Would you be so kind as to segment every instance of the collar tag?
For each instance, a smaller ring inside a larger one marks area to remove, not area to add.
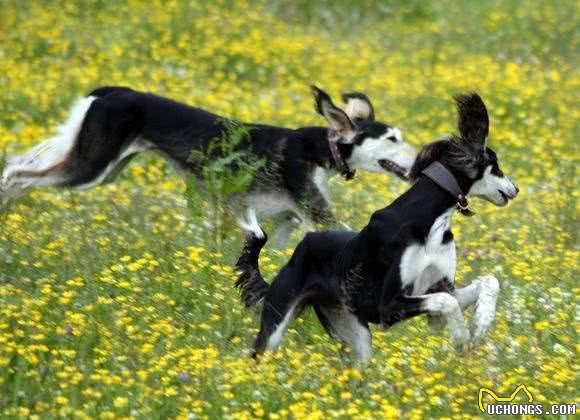
[[[473,216],[475,213],[469,209],[469,204],[467,198],[463,195],[462,194],[458,196],[458,200],[456,206],[457,210],[463,215],[469,217]]]

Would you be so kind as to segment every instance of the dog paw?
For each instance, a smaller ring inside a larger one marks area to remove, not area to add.
[[[427,322],[428,326],[432,329],[437,331],[441,331],[446,326],[446,322],[444,318],[442,316],[428,315]]]
[[[478,346],[482,344],[485,340],[485,338],[490,327],[490,325],[483,325],[479,324],[477,325],[473,325],[471,329],[471,340],[474,346]]]
[[[471,334],[467,328],[463,328],[453,332],[451,336],[451,339],[453,346],[458,353],[463,354],[469,350],[469,346],[471,339]]]

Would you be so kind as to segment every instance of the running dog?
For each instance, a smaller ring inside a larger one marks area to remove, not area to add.
[[[496,153],[486,145],[489,124],[487,109],[479,95],[474,93],[456,97],[458,112],[458,135],[426,145],[420,152],[409,175],[414,183],[411,188],[388,206],[375,212],[361,232],[343,231],[324,231],[306,234],[287,263],[270,284],[266,283],[259,270],[258,257],[267,239],[252,211],[242,225],[247,234],[245,248],[237,264],[240,275],[236,285],[241,291],[242,302],[248,307],[262,303],[261,326],[254,345],[253,357],[277,349],[290,323],[308,306],[313,307],[321,323],[330,335],[352,349],[355,355],[365,363],[371,358],[371,335],[368,324],[378,324],[385,328],[409,318],[424,314],[428,315],[433,323],[447,322],[452,342],[460,348],[471,340],[480,341],[494,320],[499,284],[494,276],[482,276],[466,287],[456,288],[454,282],[456,267],[456,250],[450,221],[456,210],[471,216],[467,196],[480,197],[498,206],[504,206],[518,194],[518,188],[500,169]],[[472,305],[476,305],[471,331],[466,327],[462,311]]]
[[[318,112],[326,118],[329,127],[306,127],[293,129],[257,124],[244,124],[223,118],[213,113],[149,93],[138,92],[126,87],[102,87],[93,91],[74,105],[65,124],[59,128],[56,136],[43,142],[25,154],[8,159],[0,181],[0,202],[29,188],[44,186],[87,188],[113,181],[121,171],[138,153],[149,150],[156,151],[173,164],[180,173],[193,173],[199,177],[202,169],[200,162],[192,157],[194,152],[213,151],[215,159],[221,158],[219,148],[210,145],[225,135],[232,124],[244,127],[248,134],[236,147],[266,162],[247,192],[236,202],[255,208],[259,217],[281,215],[283,220],[277,227],[277,247],[283,246],[293,229],[302,221],[332,222],[328,177],[339,172],[350,179],[356,169],[384,173],[392,173],[401,178],[406,177],[416,156],[415,150],[403,140],[400,129],[375,121],[373,107],[366,95],[359,93],[344,94],[345,111],[334,105],[327,93],[313,86],[312,90]]]

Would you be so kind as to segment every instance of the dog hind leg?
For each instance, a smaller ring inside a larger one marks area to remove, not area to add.
[[[266,298],[264,302],[261,319],[261,326],[254,345],[254,351],[252,357],[256,358],[266,351],[272,352],[277,350],[290,324],[295,318],[301,310],[299,302],[295,302],[284,305],[277,304]]]
[[[109,174],[115,170],[125,159],[134,154],[145,149],[135,140],[141,127],[140,117],[134,104],[129,101],[117,101],[104,98],[95,101],[88,112],[75,146],[72,150],[66,162],[67,180],[61,185],[68,187],[88,188],[101,184]]]
[[[131,144],[135,139],[135,135],[139,128],[138,114],[130,102],[115,103],[104,99],[84,98],[90,100],[84,114],[74,114],[71,119],[75,118],[78,129],[74,130],[70,121],[66,124],[68,128],[57,137],[38,146],[22,157],[16,158],[13,162],[9,161],[3,175],[2,184],[7,196],[11,196],[15,193],[32,187],[49,186],[88,188],[102,183],[105,178],[131,155],[146,149],[145,145]]]
[[[4,201],[18,195],[29,187],[38,186],[50,186],[57,185],[64,180],[62,165],[67,156],[74,147],[85,118],[95,99],[94,97],[86,97],[78,100],[73,106],[65,123],[58,127],[57,132],[55,136],[37,145],[24,154],[8,158],[0,180],[0,198]]]
[[[360,360],[363,364],[367,364],[370,360],[372,355],[372,337],[368,325],[362,322],[346,308],[342,308],[322,306],[316,306],[315,311],[321,323],[332,337],[351,349],[358,360]]]
[[[129,154],[124,151],[121,156],[119,156],[107,172],[104,178],[101,183],[101,185],[109,184],[114,182],[118,177],[125,167],[136,157],[137,153],[133,153]]]

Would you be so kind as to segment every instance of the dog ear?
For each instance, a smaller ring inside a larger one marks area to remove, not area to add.
[[[454,96],[457,105],[458,115],[458,128],[460,136],[460,140],[462,143],[478,150],[485,150],[486,141],[489,131],[489,119],[486,107],[481,97],[476,92]]]
[[[440,160],[448,149],[447,141],[443,140],[441,141],[437,141],[426,145],[420,150],[410,171],[409,178],[412,181],[416,181],[421,175],[422,171],[435,161]]]
[[[359,120],[374,121],[375,119],[374,109],[370,100],[365,94],[357,92],[353,92],[351,93],[346,93],[342,94],[342,99],[346,106],[345,111],[351,120],[355,121]]]
[[[329,125],[329,129],[332,132],[330,138],[335,137],[335,141],[341,143],[351,143],[356,135],[355,127],[348,115],[341,109],[335,106],[327,93],[313,85],[311,87],[315,102],[315,107],[317,112],[326,118]]]

